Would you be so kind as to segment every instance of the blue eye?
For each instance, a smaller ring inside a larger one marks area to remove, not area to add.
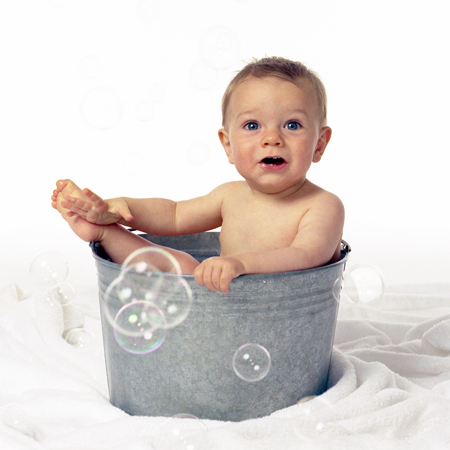
[[[301,126],[301,124],[297,122],[293,121],[286,123],[286,128],[290,130],[296,130],[300,128]]]
[[[253,131],[259,129],[259,125],[255,122],[247,122],[249,123],[245,124],[244,128],[248,130]]]

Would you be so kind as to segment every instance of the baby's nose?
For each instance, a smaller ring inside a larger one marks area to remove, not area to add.
[[[262,146],[281,146],[283,142],[282,138],[278,130],[272,129],[270,129],[266,131],[266,132],[263,136],[262,142]]]

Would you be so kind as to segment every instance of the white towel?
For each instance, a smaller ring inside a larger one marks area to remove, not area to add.
[[[244,450],[352,449],[411,449],[444,450],[450,447],[450,294],[414,293],[386,295],[377,305],[359,305],[341,304],[329,377],[329,388],[324,394],[276,412],[270,416],[237,423],[203,420],[129,416],[109,403],[102,345],[100,319],[85,294],[75,302],[84,312],[84,328],[96,335],[93,347],[81,350],[63,340],[64,314],[61,307],[42,304],[38,295],[32,295],[19,301],[17,286],[0,291],[0,449],[111,449],[130,450],[171,449]],[[95,297],[96,288],[92,287],[89,298]]]

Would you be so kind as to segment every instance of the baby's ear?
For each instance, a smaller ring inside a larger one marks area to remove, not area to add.
[[[331,138],[332,131],[331,128],[326,126],[321,129],[320,134],[313,157],[313,162],[317,163],[318,162],[320,161]]]
[[[225,150],[226,153],[230,164],[234,164],[233,154],[232,154],[230,142],[228,132],[223,128],[219,130],[218,135],[222,145]]]

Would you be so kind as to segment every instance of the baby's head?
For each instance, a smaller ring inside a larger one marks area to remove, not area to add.
[[[236,76],[230,82],[224,94],[222,101],[222,126],[226,127],[227,113],[230,99],[235,87],[249,77],[263,78],[268,77],[276,77],[291,82],[304,89],[306,86],[314,91],[317,101],[318,109],[320,117],[319,118],[322,126],[326,126],[327,106],[326,90],[318,75],[299,62],[293,61],[280,57],[266,57],[259,60],[255,59],[238,72]]]

